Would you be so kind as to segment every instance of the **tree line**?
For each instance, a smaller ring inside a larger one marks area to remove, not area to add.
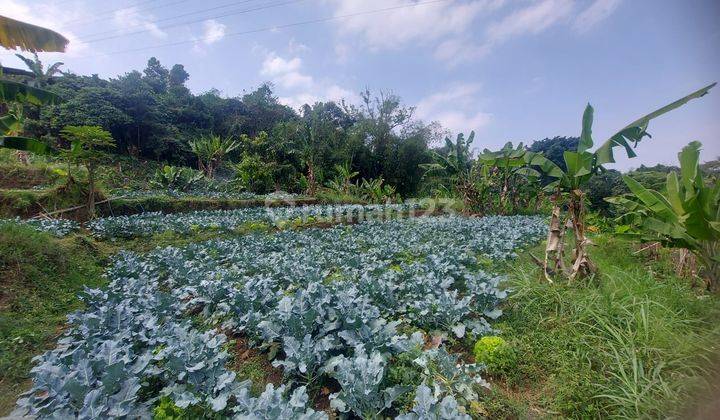
[[[254,179],[250,186],[260,192],[276,189],[294,191],[309,182],[321,185],[335,175],[336,167],[346,165],[365,179],[382,179],[404,196],[420,194],[421,164],[431,162],[430,148],[446,134],[438,123],[423,123],[414,117],[414,108],[406,105],[393,93],[364,91],[359,105],[330,101],[304,105],[299,111],[280,103],[269,82],[239,96],[225,97],[215,89],[195,95],[185,86],[190,76],[180,63],[168,69],[153,57],[142,72],[133,70],[115,78],[103,79],[97,75],[87,76],[61,72],[58,62],[45,71],[39,60],[24,60],[35,76],[5,75],[58,94],[64,101],[55,105],[41,107],[25,104],[23,128],[26,136],[42,139],[52,146],[62,146],[61,130],[66,126],[98,126],[110,132],[116,143],[116,152],[143,158],[165,161],[173,165],[198,167],[198,156],[192,146],[199,138],[212,136],[235,141],[239,145],[228,152],[227,161],[260,174],[262,179]]]

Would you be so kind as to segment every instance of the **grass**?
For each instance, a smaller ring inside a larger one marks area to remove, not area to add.
[[[26,390],[32,357],[51,347],[62,329],[68,313],[80,307],[77,296],[84,286],[96,287],[103,284],[101,265],[89,242],[78,236],[62,239],[58,239],[25,227],[8,224],[0,227],[0,416],[9,413],[14,406],[18,394]]]
[[[513,268],[509,285],[514,290],[505,309],[506,315],[498,327],[520,356],[516,364],[495,375],[495,383],[507,403],[495,408],[499,418],[504,411],[523,412],[516,406],[519,401],[533,417],[556,416],[579,418],[625,418],[681,416],[710,397],[711,380],[718,372],[717,356],[720,336],[720,300],[714,296],[703,295],[689,287],[690,281],[673,276],[667,257],[649,261],[633,253],[633,245],[601,234],[594,239],[596,243],[592,255],[601,272],[595,278],[573,284],[549,284],[539,279],[539,270],[523,260]],[[688,395],[697,396],[688,402]]]

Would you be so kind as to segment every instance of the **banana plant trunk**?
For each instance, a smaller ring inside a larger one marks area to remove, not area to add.
[[[570,193],[569,208],[568,210],[574,233],[575,241],[575,247],[573,251],[573,258],[571,272],[569,278],[571,280],[588,276],[596,271],[595,265],[591,261],[587,252],[589,246],[593,243],[585,236],[585,221],[584,192],[577,188]]]
[[[561,223],[561,204],[559,194],[554,197],[554,204],[551,215],[551,219],[546,244],[545,256],[543,268],[544,274],[548,282],[553,283],[552,276],[559,271],[564,271],[564,245],[565,223]]]

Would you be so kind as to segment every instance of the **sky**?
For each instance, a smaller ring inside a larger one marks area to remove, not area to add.
[[[529,143],[546,137],[579,135],[582,112],[587,102],[595,107],[594,139],[597,145],[634,119],[720,79],[720,0],[202,0],[0,0],[0,14],[55,29],[71,40],[67,53],[40,53],[44,62],[63,61],[66,69],[79,74],[97,74],[105,78],[144,68],[149,57],[155,56],[168,68],[180,62],[191,75],[187,86],[196,94],[215,88],[230,97],[251,91],[265,81],[272,82],[281,101],[295,108],[309,102],[344,99],[357,103],[361,89],[396,93],[415,110],[415,117],[426,122],[437,121],[453,133],[476,131],[474,150],[497,149],[508,141]],[[635,160],[616,152],[618,163],[608,166],[623,170],[657,163],[676,164],[678,150],[694,139],[703,142],[703,161],[720,157],[720,86],[709,94],[650,123],[651,139],[640,142]],[[2,51],[0,61],[4,66],[23,67],[10,51]]]

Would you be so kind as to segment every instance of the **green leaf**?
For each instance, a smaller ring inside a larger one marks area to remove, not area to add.
[[[25,102],[36,105],[55,105],[63,101],[59,96],[52,92],[42,89],[37,88],[13,81],[5,80],[0,80],[0,101],[7,102]]]
[[[44,143],[38,140],[30,138],[13,136],[0,136],[0,147],[32,152],[37,154],[48,155],[53,154],[54,150]]]
[[[679,184],[676,171],[672,171],[667,175],[666,186],[668,200],[671,204],[675,212],[679,215],[684,214],[683,201],[680,195]]]
[[[639,199],[654,213],[662,217],[663,221],[678,223],[678,217],[675,213],[670,203],[661,195],[655,191],[647,189],[638,182],[625,174],[623,177],[624,182],[635,196]]]
[[[701,143],[694,141],[685,146],[678,155],[680,165],[681,181],[685,190],[685,195],[684,199],[688,200],[695,195],[695,187],[696,179],[699,174],[699,158]],[[701,179],[699,185],[702,185]]]
[[[593,146],[592,134],[592,129],[594,110],[592,106],[588,104],[584,112],[582,120],[582,130],[580,139],[577,148],[577,153],[582,153],[588,150]]]
[[[15,133],[19,132],[22,128],[22,121],[12,114],[8,114],[0,117],[0,133],[8,134]]]
[[[557,178],[562,178],[566,176],[565,172],[557,165],[552,161],[540,153],[532,152],[527,152],[525,155],[525,160],[528,165],[540,167],[542,173],[550,177]]]
[[[625,148],[628,157],[636,157],[632,147],[647,135],[646,129],[650,121],[655,118],[679,107],[694,99],[699,98],[707,94],[717,83],[713,83],[663,107],[632,122],[611,137],[596,150],[597,160],[598,165],[615,162],[612,148],[620,146]]]

